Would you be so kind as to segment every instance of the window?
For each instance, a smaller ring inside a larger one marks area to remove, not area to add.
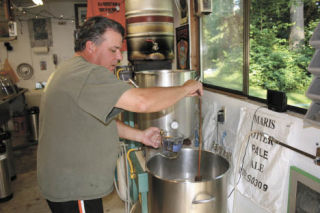
[[[226,88],[238,91],[242,91],[243,87],[243,18],[242,1],[237,1],[233,2],[229,1],[223,1],[213,0],[213,11],[211,15],[202,17],[201,30],[201,68],[204,78],[204,83],[212,85]]]
[[[249,1],[237,0],[230,0],[226,1],[216,0],[212,0],[213,11],[210,15],[201,17],[201,69],[203,73],[204,81],[206,85],[217,87],[238,92],[249,97],[265,100],[267,89],[281,91],[285,92],[288,98],[288,104],[299,109],[307,109],[312,101],[305,96],[305,94],[312,80],[312,76],[307,69],[312,57],[314,53],[314,49],[309,44],[309,40],[320,19],[319,1],[311,0],[253,0]],[[248,10],[248,19],[245,15]]]

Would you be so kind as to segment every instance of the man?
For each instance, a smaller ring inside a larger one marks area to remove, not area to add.
[[[114,121],[115,115],[122,110],[137,112],[154,112],[167,108],[186,96],[203,95],[202,84],[193,80],[188,81],[182,86],[166,88],[135,88],[124,82],[117,80],[113,73],[116,66],[123,56],[120,51],[124,35],[124,29],[120,24],[104,17],[92,17],[81,27],[75,43],[75,56],[63,64],[50,77],[41,101],[40,114],[40,128],[37,165],[38,171],[38,180],[41,192],[47,200],[52,212],[67,213],[79,212],[94,213],[103,213],[102,197],[112,192],[113,188],[113,177],[119,148],[117,142],[119,137],[137,141],[149,146],[158,147],[160,140],[160,130],[154,126],[143,131],[129,127],[119,121]]]

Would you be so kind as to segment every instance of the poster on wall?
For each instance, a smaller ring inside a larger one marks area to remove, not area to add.
[[[87,18],[89,18],[93,16],[104,16],[108,18],[112,19],[118,22],[126,29],[125,10],[125,1],[123,0],[88,0],[87,3]],[[127,49],[126,41],[124,41],[121,51],[126,51]]]
[[[53,42],[52,40],[52,36],[51,19],[49,18],[38,18],[36,19],[30,19],[28,22],[29,32],[30,37],[31,47],[47,47],[52,46]]]
[[[7,0],[0,0],[0,37],[8,37],[9,35],[9,28],[8,23],[10,16],[10,9],[9,11],[10,6],[10,2]]]
[[[179,4],[180,8],[179,6],[180,16],[180,25],[186,24],[188,21],[188,5],[187,0],[179,0]]]
[[[184,25],[177,28],[176,29],[176,41],[177,47],[176,45],[177,53],[177,69],[183,69],[185,70],[190,68],[189,53],[189,25]]]

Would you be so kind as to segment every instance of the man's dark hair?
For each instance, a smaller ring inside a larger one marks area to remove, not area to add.
[[[125,33],[125,31],[121,24],[115,21],[102,16],[95,16],[90,18],[76,31],[75,40],[75,45],[74,49],[77,53],[77,51],[81,51],[85,49],[85,45],[87,41],[91,41],[95,43],[95,44],[99,44],[102,40],[101,41],[101,36],[106,32],[104,31],[111,29],[119,33],[124,37]]]

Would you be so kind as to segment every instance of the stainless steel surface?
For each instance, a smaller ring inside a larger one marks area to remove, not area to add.
[[[164,35],[158,32],[157,35],[151,34],[148,31],[142,34],[144,35],[138,34],[128,34],[127,36],[128,54],[129,60],[133,61],[136,60],[157,60],[174,59],[174,40],[173,33],[170,35]],[[147,30],[146,29],[142,29],[141,33]]]
[[[159,127],[165,131],[177,131],[182,134],[186,138],[190,138],[194,133],[196,127],[197,117],[197,97],[187,97],[184,98],[174,105],[166,109],[159,112],[151,113],[137,113],[136,120],[139,129],[144,129],[153,126]],[[157,87],[163,87],[178,86],[182,85],[188,80],[193,79],[197,76],[195,71],[180,70],[153,70],[151,71],[141,71],[135,73],[135,82],[138,84],[140,88]]]
[[[125,0],[127,27],[127,34],[128,56],[129,60],[157,60],[174,59],[174,43],[173,6],[173,2],[170,0]]]
[[[144,15],[150,15],[155,14],[155,11],[158,15],[162,15],[173,16],[173,8],[172,1],[170,0],[160,0],[162,1],[156,0],[126,0],[125,2],[126,12],[126,16],[132,16],[137,15],[135,16]]]
[[[7,151],[7,160],[9,175],[10,179],[12,179],[16,177],[16,172],[14,162],[14,156],[12,148],[12,146],[11,135],[8,139],[4,140],[3,139],[3,143],[6,145]]]
[[[39,135],[38,119],[38,115],[33,114],[33,115],[30,116],[30,121],[32,125],[31,126],[32,140],[38,141]]]
[[[10,179],[9,171],[8,166],[7,155],[5,154],[0,154],[0,201],[3,200],[7,199],[8,197],[12,196],[11,182]]]
[[[215,201],[215,197],[213,196],[208,195],[208,197],[211,197],[208,199],[198,200],[194,200],[193,199],[192,204],[201,204]]]
[[[226,212],[227,206],[227,192],[226,190],[227,178],[229,171],[229,165],[228,161],[221,157],[210,152],[202,151],[201,166],[201,172],[202,180],[196,182],[194,179],[197,174],[198,150],[194,149],[182,149],[176,159],[169,159],[157,154],[150,158],[147,163],[147,169],[149,173],[149,186],[148,201],[149,213],[202,213],[206,212],[215,213],[222,213]]]
[[[39,137],[39,113],[37,112],[32,112],[34,113],[29,113],[29,122],[30,126],[31,136],[30,140],[34,141],[38,141]]]

